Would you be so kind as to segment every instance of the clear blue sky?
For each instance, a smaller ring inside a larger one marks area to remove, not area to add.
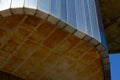
[[[111,73],[111,80],[120,80],[120,53],[118,54],[111,54],[109,55],[110,59]]]

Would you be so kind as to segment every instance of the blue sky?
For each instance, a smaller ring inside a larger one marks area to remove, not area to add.
[[[110,59],[111,73],[111,80],[120,80],[120,53],[118,54],[111,54],[109,55]]]

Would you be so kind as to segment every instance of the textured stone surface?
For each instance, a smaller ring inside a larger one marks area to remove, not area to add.
[[[15,75],[10,74],[5,72],[0,71],[0,80],[24,80],[20,78],[15,76]]]
[[[35,16],[36,16],[45,20],[46,18],[47,20],[48,14],[44,12],[37,10],[39,11],[37,11]]]
[[[19,8],[19,9],[14,8],[13,10],[12,8],[12,13],[15,14],[24,14],[24,12],[23,8]]]
[[[3,10],[5,11],[1,11],[0,14],[0,15],[4,17],[12,15],[11,11],[9,10]]]
[[[109,51],[113,53],[116,52],[114,53],[119,52],[120,52],[120,36],[119,38],[120,34],[120,0],[100,0],[101,11],[102,13],[104,23],[105,29],[106,37],[108,44]]]
[[[91,45],[87,42],[78,38],[66,31],[62,29],[60,29],[48,22],[38,18],[30,16],[24,15],[15,15],[1,19],[0,20],[0,70],[3,71],[8,72],[24,79],[29,80],[97,80],[95,79],[104,80],[103,71],[104,73],[100,54],[98,52],[93,45]]]
[[[59,20],[53,16],[49,16],[47,19],[47,21],[51,22],[52,24],[56,24]]]

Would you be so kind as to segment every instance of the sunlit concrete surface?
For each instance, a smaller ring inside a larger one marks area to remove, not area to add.
[[[83,40],[82,40],[66,31],[59,28],[48,22],[38,18],[32,16],[22,15],[17,15],[8,17],[5,18],[0,20],[0,70],[2,71],[10,73],[27,80],[39,80],[39,79],[43,80],[47,79],[58,80],[92,80],[96,79],[103,80],[104,78],[103,73],[103,69],[101,57],[99,53],[94,46]]]

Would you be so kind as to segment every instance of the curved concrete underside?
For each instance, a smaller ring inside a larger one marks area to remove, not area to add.
[[[35,16],[21,15],[14,15],[0,19],[0,70],[6,72],[13,74],[24,79],[31,80],[50,80],[48,79],[57,80],[97,80],[95,79],[103,80],[104,78],[104,74],[103,65],[105,61],[107,60],[103,61],[99,53],[95,47],[82,39],[79,38],[62,29],[61,29],[50,23],[46,21],[39,18],[33,17]],[[107,68],[109,71],[109,66]]]

